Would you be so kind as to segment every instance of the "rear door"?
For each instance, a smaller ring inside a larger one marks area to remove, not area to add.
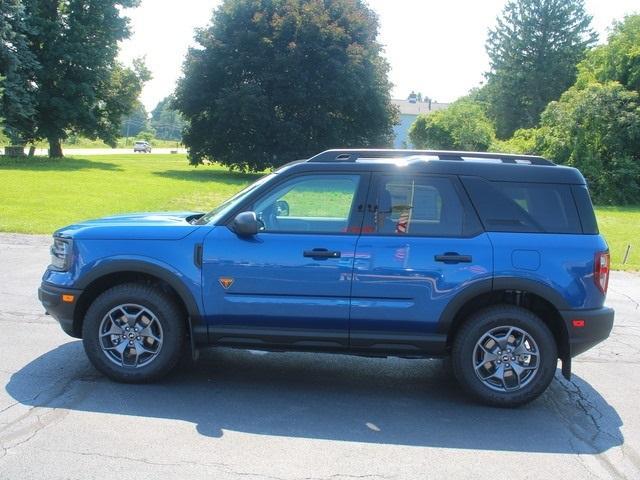
[[[405,353],[434,352],[444,347],[445,334],[439,329],[439,321],[447,305],[465,289],[482,281],[490,289],[492,274],[492,247],[488,237],[483,231],[460,182],[456,176],[375,174],[372,180],[372,187],[366,203],[370,206],[356,250],[350,319],[350,344],[352,349]]]

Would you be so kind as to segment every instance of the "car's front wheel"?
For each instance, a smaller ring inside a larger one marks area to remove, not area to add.
[[[468,318],[458,331],[453,343],[452,360],[454,373],[460,384],[468,391],[485,403],[495,406],[514,407],[532,401],[545,391],[552,380],[557,366],[557,348],[553,334],[541,319],[532,312],[519,307],[508,305],[497,305],[480,311]]]
[[[124,382],[146,382],[155,380],[167,374],[177,363],[181,355],[185,336],[184,315],[172,299],[161,290],[153,286],[133,283],[116,286],[99,295],[89,308],[86,314],[83,325],[83,342],[85,350],[90,360],[97,369],[114,380]]]

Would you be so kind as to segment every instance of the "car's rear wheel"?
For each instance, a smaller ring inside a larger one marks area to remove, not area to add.
[[[181,355],[185,336],[184,315],[173,300],[160,289],[147,285],[131,283],[113,287],[98,296],[88,309],[83,325],[83,342],[86,353],[95,367],[110,378],[123,382],[148,382],[166,375],[177,363]]]
[[[454,374],[463,387],[483,402],[494,406],[513,407],[532,401],[545,391],[552,380],[557,366],[557,347],[552,333],[540,318],[530,311],[519,307],[508,305],[497,305],[480,311],[468,318],[458,331],[453,343],[452,356]]]

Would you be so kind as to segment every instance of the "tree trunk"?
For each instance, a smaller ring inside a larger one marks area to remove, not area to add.
[[[61,158],[63,157],[63,153],[60,139],[56,138],[50,138],[49,141],[49,157],[52,158]]]

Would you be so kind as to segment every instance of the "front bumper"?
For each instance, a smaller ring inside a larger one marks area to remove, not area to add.
[[[569,310],[560,312],[564,320],[568,334],[570,357],[574,357],[586,351],[609,337],[611,331],[613,326],[614,316],[614,310],[607,307],[603,307],[599,309],[589,310]]]
[[[82,290],[57,287],[43,282],[38,290],[38,297],[48,314],[49,314],[59,322],[63,330],[69,335],[76,338],[81,338],[80,332],[75,331],[74,324],[75,312]],[[63,296],[73,296],[73,301],[63,301]]]

